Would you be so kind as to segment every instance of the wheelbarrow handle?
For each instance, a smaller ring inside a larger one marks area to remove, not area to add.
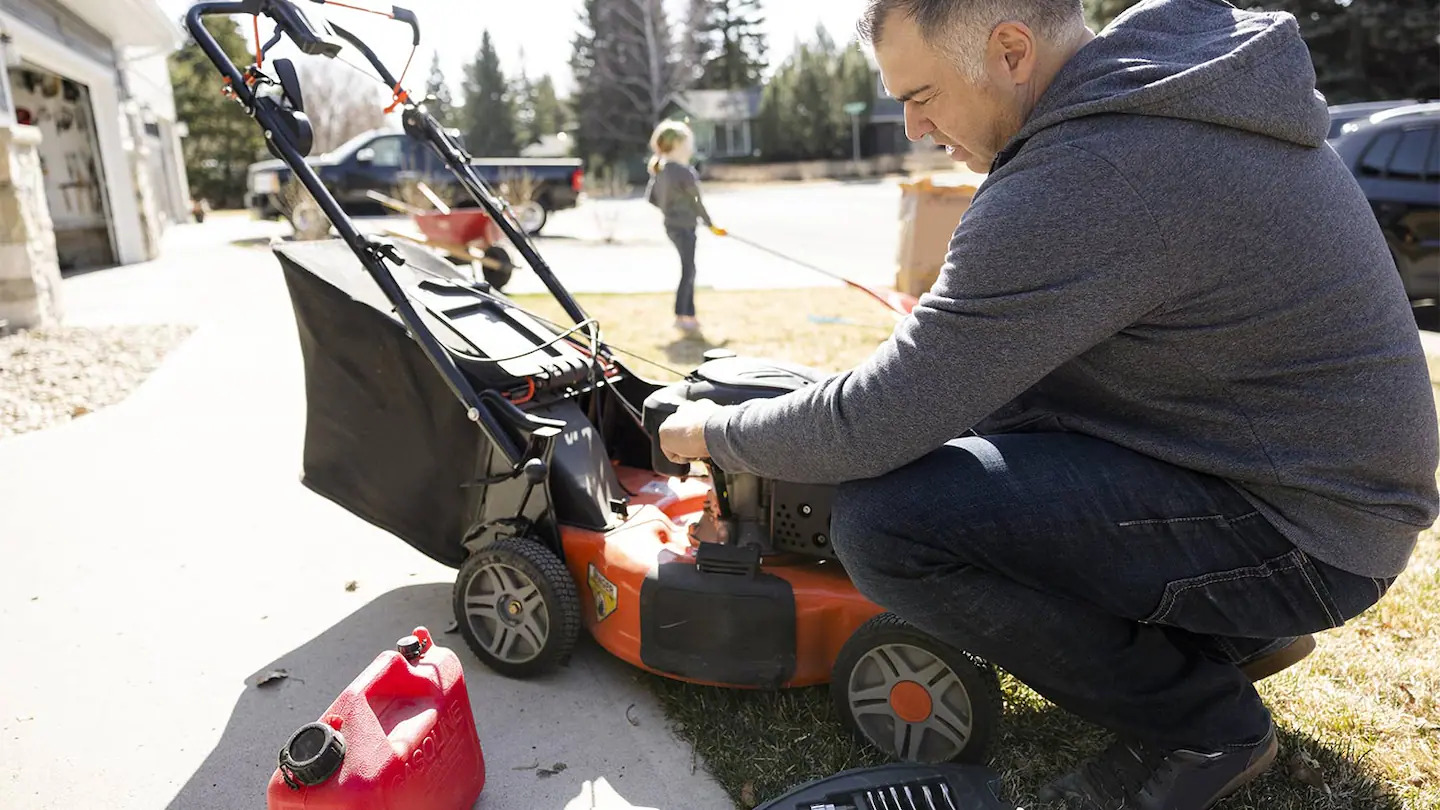
[[[390,197],[378,191],[372,189],[366,191],[367,197],[380,203],[390,209],[415,216],[423,215],[429,213],[419,208]]]

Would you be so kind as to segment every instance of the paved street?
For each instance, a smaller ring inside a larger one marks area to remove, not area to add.
[[[705,201],[716,223],[742,238],[865,283],[887,286],[894,285],[900,191],[897,178],[857,183],[825,183],[719,188],[706,192]],[[665,235],[658,211],[640,198],[623,200],[586,200],[579,208],[554,213],[537,245],[545,259],[573,292],[625,292],[673,290],[679,277],[678,258]],[[731,239],[720,239],[702,230],[696,254],[700,286],[721,289],[756,289],[833,285],[828,278]],[[407,218],[364,219],[367,230],[412,229]],[[520,293],[542,289],[537,279],[527,271],[518,272],[511,292]]]

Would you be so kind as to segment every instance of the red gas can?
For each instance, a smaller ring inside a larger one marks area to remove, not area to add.
[[[430,633],[422,626],[398,643],[396,651],[383,652],[331,705],[318,721],[298,729],[281,749],[279,765],[270,780],[267,793],[268,810],[471,810],[486,781],[483,757],[459,659],[451,650],[434,646]]]

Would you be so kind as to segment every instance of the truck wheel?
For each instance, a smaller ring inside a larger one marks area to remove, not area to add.
[[[516,218],[520,225],[527,235],[534,236],[539,234],[548,221],[548,210],[540,200],[531,200],[514,207]]]
[[[497,292],[502,291],[505,285],[509,283],[513,274],[514,265],[508,253],[502,246],[493,245],[485,250],[484,255],[485,259],[495,262],[496,266],[483,265],[483,276],[486,282]]]
[[[1003,711],[997,677],[989,664],[937,640],[894,615],[883,612],[860,627],[843,646],[832,671],[831,696],[840,719],[850,731],[894,759],[915,762],[982,762]]]
[[[581,622],[578,591],[565,566],[556,555],[533,539],[511,538],[497,542],[469,556],[459,570],[452,594],[453,611],[462,635],[469,647],[486,666],[505,676],[521,678],[549,672],[568,658],[577,640]]]

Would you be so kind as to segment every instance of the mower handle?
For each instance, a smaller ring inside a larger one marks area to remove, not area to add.
[[[389,301],[404,326],[442,376],[449,388],[465,407],[467,418],[477,423],[485,437],[497,447],[510,465],[512,477],[522,475],[527,460],[546,457],[564,423],[533,417],[495,393],[481,397],[422,320],[386,265],[386,260],[403,263],[393,246],[375,242],[361,234],[288,136],[284,116],[292,114],[271,99],[258,97],[243,75],[202,23],[203,17],[218,14],[265,14],[288,35],[297,35],[318,53],[333,55],[341,47],[325,33],[316,30],[290,0],[238,0],[234,2],[203,2],[192,6],[186,16],[186,28],[227,81],[228,89],[264,131],[268,144],[290,168],[294,176],[306,188]]]

